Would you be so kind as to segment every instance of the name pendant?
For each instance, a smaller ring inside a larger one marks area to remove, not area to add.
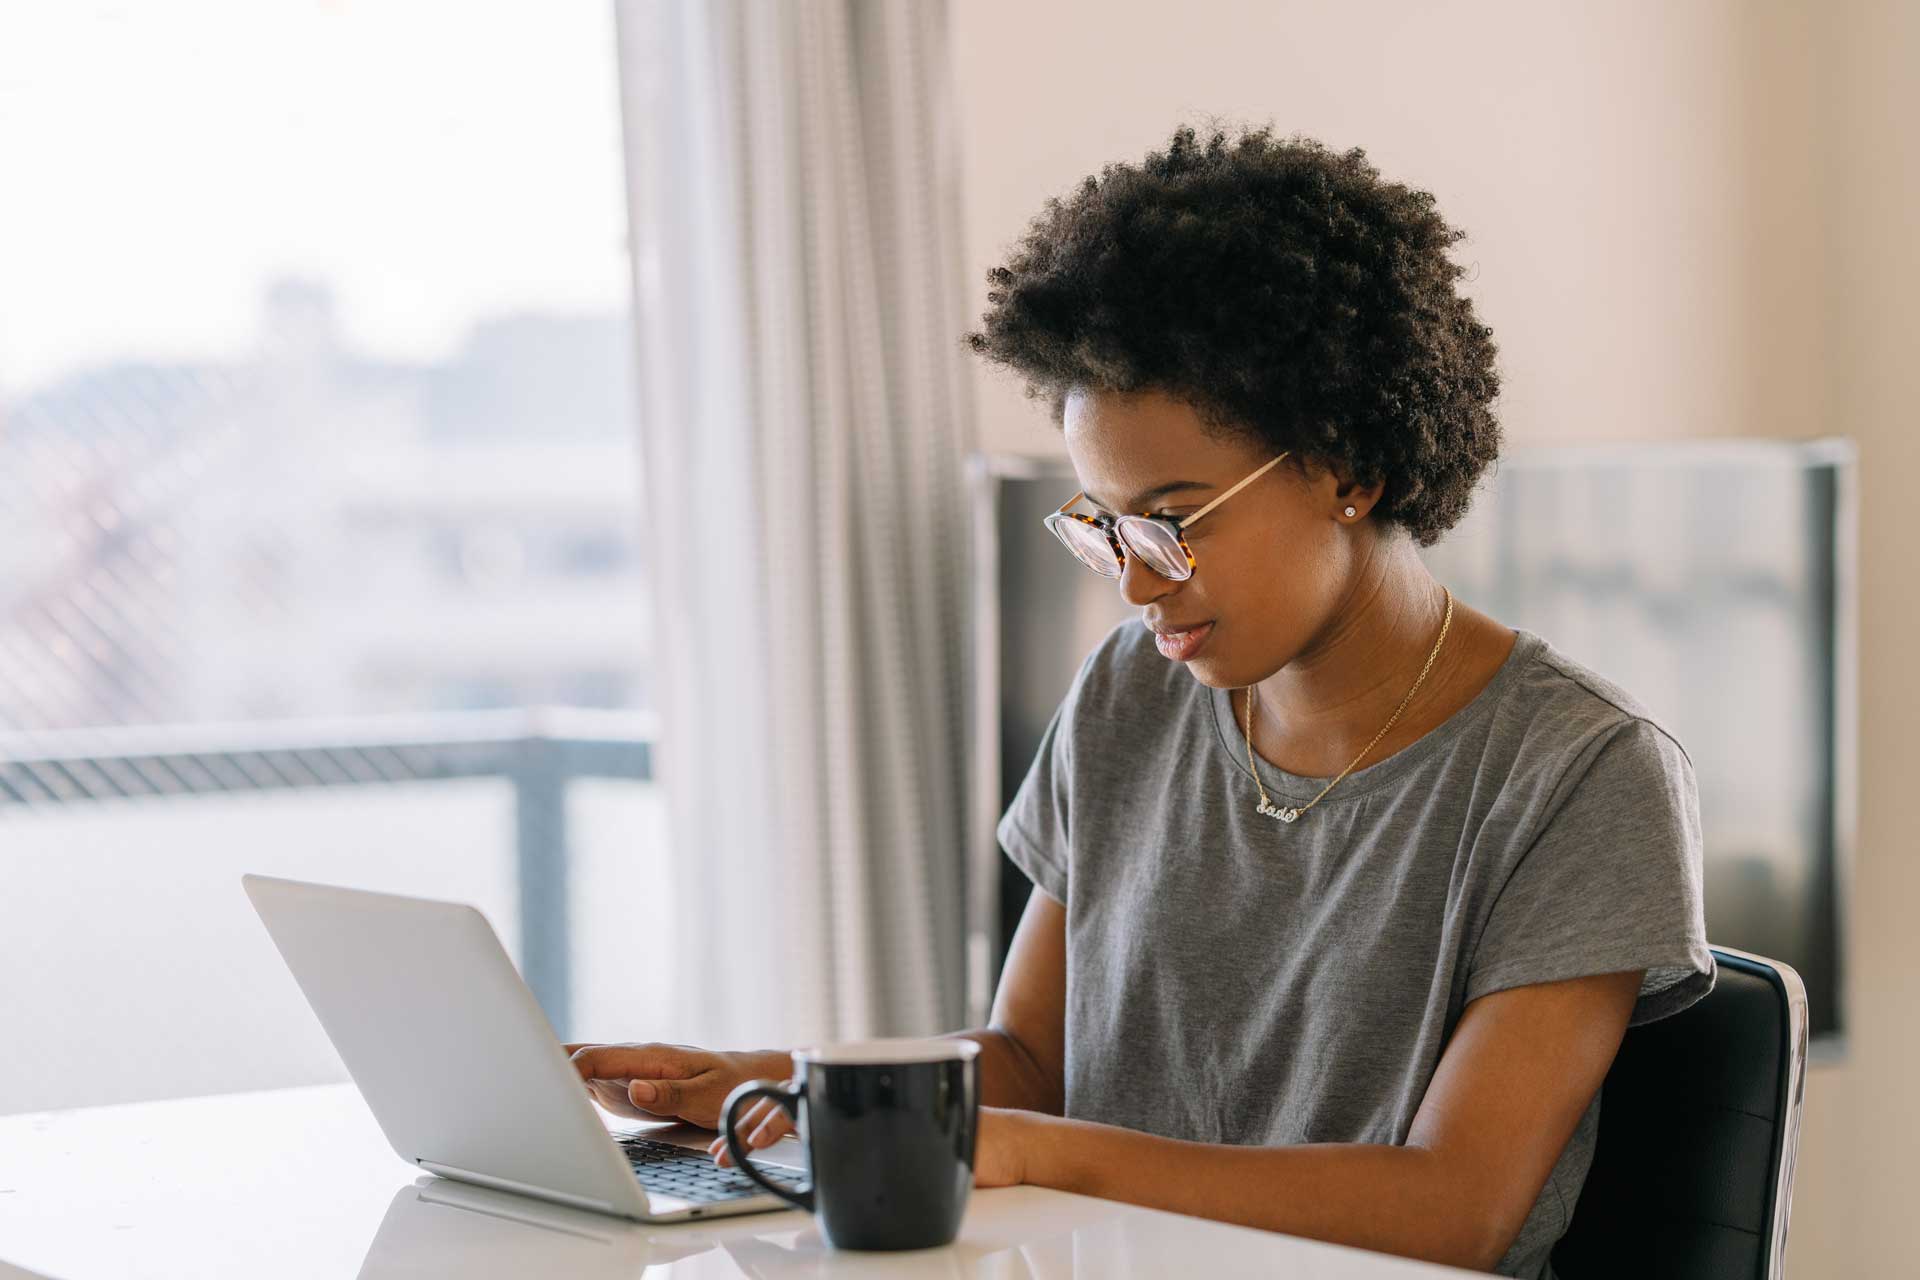
[[[1263,800],[1257,807],[1257,812],[1285,823],[1291,824],[1299,818],[1301,812],[1298,808],[1290,807],[1278,807],[1267,801]]]

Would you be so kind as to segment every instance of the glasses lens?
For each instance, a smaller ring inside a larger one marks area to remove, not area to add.
[[[1102,530],[1068,516],[1060,516],[1048,521],[1048,526],[1073,555],[1089,568],[1106,577],[1118,577],[1121,570],[1107,537]]]
[[[1140,517],[1124,517],[1117,524],[1119,536],[1128,549],[1157,574],[1171,580],[1184,580],[1191,575],[1191,567],[1176,533],[1164,523]]]

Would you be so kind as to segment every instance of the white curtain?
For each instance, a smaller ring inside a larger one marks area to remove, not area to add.
[[[668,795],[673,855],[675,1034],[723,1048],[956,1029],[963,1010],[965,455],[971,420],[959,337],[967,325],[944,5],[923,0],[617,0],[640,363],[647,556],[656,613],[654,671],[663,732],[656,768]]]

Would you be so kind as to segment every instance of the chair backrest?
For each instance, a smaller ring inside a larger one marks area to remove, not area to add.
[[[1782,1273],[1805,1073],[1808,1026],[1805,988],[1791,967],[1762,957],[1713,947],[1717,973],[1714,991],[1679,1014],[1629,1030],[1603,1085],[1596,1153],[1567,1233],[1552,1253],[1553,1270],[1564,1280],[1630,1276],[1635,1280],[1778,1280]]]

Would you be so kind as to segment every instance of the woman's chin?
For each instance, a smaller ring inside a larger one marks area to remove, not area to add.
[[[1216,654],[1204,653],[1184,664],[1188,673],[1198,682],[1209,687],[1229,689],[1240,687],[1222,667]]]

